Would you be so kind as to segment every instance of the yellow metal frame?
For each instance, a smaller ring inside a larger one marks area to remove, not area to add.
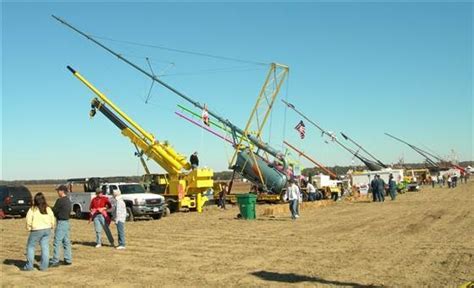
[[[200,213],[207,199],[202,193],[213,187],[213,172],[211,169],[203,168],[194,169],[188,173],[182,173],[181,170],[191,170],[191,165],[184,156],[175,151],[168,143],[162,143],[156,140],[154,136],[146,131],[135,122],[109,99],[89,82],[78,72],[74,70],[73,74],[95,94],[101,99],[96,98],[92,101],[99,101],[99,106],[106,105],[111,107],[122,119],[129,123],[131,127],[124,128],[121,133],[132,141],[134,145],[143,151],[143,153],[153,160],[167,171],[169,176],[165,196],[168,195],[178,196],[179,208],[194,208]]]
[[[243,142],[249,143],[250,150],[254,163],[257,163],[252,143],[248,138],[248,135],[255,135],[259,140],[263,142],[261,138],[263,128],[271,112],[273,105],[282,85],[286,79],[289,72],[289,67],[285,65],[276,63],[271,63],[264,83],[261,89],[258,97],[256,103],[253,108],[244,130],[244,134],[240,138],[236,147],[235,152],[230,162],[230,168],[234,165],[238,154],[242,149],[244,147]],[[264,183],[263,175],[257,164],[256,167],[261,183]]]

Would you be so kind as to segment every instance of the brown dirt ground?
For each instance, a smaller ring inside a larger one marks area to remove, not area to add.
[[[422,192],[400,195],[395,202],[373,203],[364,200],[317,204],[309,202],[301,210],[301,218],[295,221],[290,220],[286,205],[257,205],[257,221],[236,220],[237,206],[223,211],[210,206],[205,213],[177,213],[160,220],[126,223],[127,249],[119,252],[107,246],[95,249],[93,226],[85,220],[72,220],[73,265],[52,268],[47,271],[21,272],[18,267],[23,264],[27,235],[24,219],[1,219],[0,283],[2,287],[23,286],[128,286],[201,287],[212,286],[247,287],[328,286],[351,287],[422,287],[455,287],[474,279],[474,238],[472,234],[474,223],[474,181],[451,189],[425,187]],[[52,205],[55,198],[53,186],[30,186],[32,192],[45,191]],[[116,229],[112,224],[112,231],[116,236]]]

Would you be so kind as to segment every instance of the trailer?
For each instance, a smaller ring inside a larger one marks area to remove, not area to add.
[[[342,185],[343,181],[339,180],[330,179],[330,176],[321,173],[316,175],[311,176],[311,182],[315,187],[317,190],[321,192],[324,196],[324,198],[329,198],[332,192],[337,192],[339,195],[339,197],[342,196]]]
[[[390,169],[385,169],[377,171],[361,171],[363,172],[356,171],[350,173],[351,182],[351,186],[357,189],[361,190],[366,191],[366,188],[370,187],[370,183],[375,177],[375,175],[379,175],[381,179],[383,179],[385,183],[388,183],[390,174],[392,174],[394,180],[399,188],[399,190],[404,180],[404,169],[392,169],[388,168]]]

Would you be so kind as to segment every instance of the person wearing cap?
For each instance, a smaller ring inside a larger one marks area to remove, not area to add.
[[[93,221],[96,234],[96,248],[102,247],[102,229],[104,230],[107,237],[112,247],[114,247],[114,239],[111,233],[109,226],[111,220],[107,212],[112,206],[107,196],[103,195],[102,191],[98,190],[95,197],[91,200],[90,207],[90,221]]]
[[[69,220],[72,206],[69,197],[67,196],[68,190],[67,185],[59,185],[56,189],[59,198],[56,201],[52,209],[57,221],[56,220],[57,226],[56,224],[53,246],[53,257],[50,261],[50,266],[55,267],[59,265],[60,252],[60,248],[63,247],[64,253],[64,265],[72,265],[72,253],[70,237],[70,225]]]
[[[119,246],[115,248],[119,250],[125,249],[125,232],[126,210],[126,205],[124,201],[120,191],[118,189],[113,191],[114,200],[113,203],[113,218],[117,228],[118,238],[118,244]]]

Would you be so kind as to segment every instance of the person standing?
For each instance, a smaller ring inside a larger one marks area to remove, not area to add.
[[[396,199],[397,189],[397,185],[393,178],[393,176],[391,173],[389,176],[389,181],[388,183],[390,196],[392,201]]]
[[[47,203],[43,193],[39,192],[34,197],[33,206],[28,211],[26,217],[26,225],[27,229],[30,233],[27,242],[26,250],[27,262],[25,266],[20,270],[27,271],[32,271],[34,260],[36,243],[41,245],[41,259],[40,270],[46,271],[49,265],[49,241],[51,232],[54,228],[55,224],[55,218],[52,210]]]
[[[333,199],[335,201],[339,200],[338,199],[339,192],[338,192],[340,188],[339,187],[335,187],[331,189],[330,187],[331,195],[331,199]]]
[[[291,179],[290,178],[289,183],[284,196],[285,200],[289,202],[289,209],[291,214],[291,218],[294,219],[298,218],[299,216],[297,213],[297,207],[299,200],[299,190],[296,184],[295,185],[295,180]]]
[[[226,200],[226,196],[228,192],[227,190],[228,188],[226,183],[224,183],[223,182],[221,191],[219,192],[218,205],[220,208],[225,209],[226,209],[225,205]]]
[[[437,181],[437,177],[435,175],[431,175],[431,180],[432,188],[434,188]]]
[[[316,199],[316,190],[314,186],[314,185],[311,184],[309,180],[306,185],[306,187],[308,194],[309,201],[315,201]]]
[[[378,192],[377,175],[375,175],[373,180],[371,181],[370,185],[371,191],[372,189],[373,202],[378,202],[379,199]]]
[[[379,201],[384,202],[385,198],[385,184],[384,180],[379,176],[381,175],[377,175],[377,190],[379,197]]]
[[[126,205],[124,201],[120,191],[116,189],[113,193],[114,199],[114,203],[113,216],[115,224],[116,224],[118,237],[118,244],[119,246],[115,249],[121,250],[125,249],[125,233],[126,211]]]
[[[190,162],[192,170],[193,169],[197,168],[199,165],[199,163],[198,152],[194,152],[190,157]]]
[[[107,212],[108,209],[113,208],[107,196],[102,195],[102,191],[96,191],[96,196],[91,200],[90,207],[90,221],[93,221],[95,229],[96,235],[96,248],[100,248],[102,246],[102,242],[101,238],[102,234],[102,229],[104,230],[109,241],[112,247],[114,244],[114,240],[109,227],[111,220]]]
[[[54,238],[53,247],[53,257],[50,261],[50,266],[55,267],[59,265],[60,247],[63,246],[64,256],[64,265],[72,265],[72,252],[70,238],[70,225],[69,220],[72,206],[69,197],[67,197],[68,189],[66,185],[61,185],[56,188],[59,197],[56,201],[52,209],[57,221]]]

